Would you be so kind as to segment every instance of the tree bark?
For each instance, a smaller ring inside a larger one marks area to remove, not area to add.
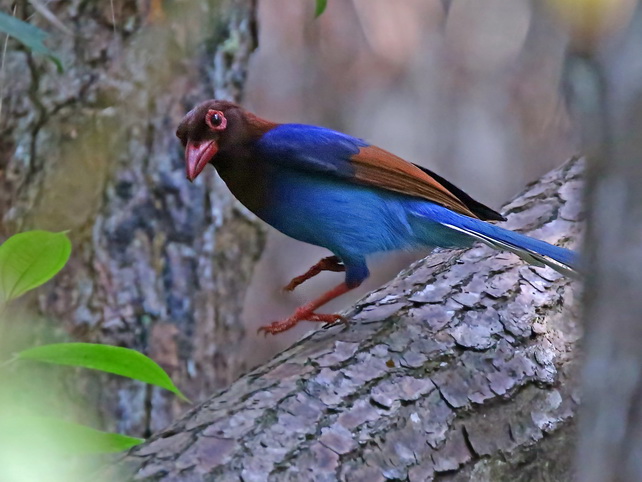
[[[549,269],[528,266],[512,255],[477,246],[467,250],[440,251],[410,267],[393,281],[360,301],[349,313],[350,324],[315,331],[271,361],[245,375],[134,450],[107,472],[119,480],[215,480],[219,481],[330,480],[452,480],[501,481],[570,480],[574,447],[574,418],[578,404],[577,341],[580,335],[575,301],[579,285]],[[506,207],[507,226],[554,243],[576,246],[581,230],[582,159],[572,159],[534,184]]]
[[[69,230],[75,248],[69,265],[39,297],[39,308],[47,316],[64,320],[68,332],[79,339],[132,347],[148,354],[162,364],[188,397],[198,400],[230,382],[245,365],[237,347],[245,333],[239,319],[245,291],[263,243],[263,232],[254,218],[238,205],[211,171],[194,185],[185,181],[183,155],[173,131],[186,110],[202,99],[215,97],[240,100],[249,57],[256,44],[255,0],[132,1],[94,2],[66,0],[46,4],[72,34],[61,33],[32,11],[29,2],[1,2],[4,8],[54,34],[49,45],[66,67],[61,75],[49,61],[10,41],[5,63],[0,142],[0,238],[27,229]],[[183,410],[169,393],[112,377],[87,390],[97,397],[107,427],[140,436],[164,427]]]

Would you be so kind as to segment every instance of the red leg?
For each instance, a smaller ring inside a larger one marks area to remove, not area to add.
[[[266,326],[259,327],[258,331],[267,334],[276,334],[288,330],[293,327],[300,321],[304,320],[317,322],[334,323],[341,321],[346,321],[340,315],[334,314],[318,314],[313,312],[333,299],[346,293],[356,286],[350,287],[344,282],[343,282],[317,299],[296,309],[293,315],[286,319],[281,321],[274,322]]]
[[[312,267],[305,273],[292,279],[283,289],[286,291],[293,291],[298,286],[309,279],[319,274],[320,272],[325,271],[341,272],[345,271],[345,267],[336,256],[331,256],[322,259]]]

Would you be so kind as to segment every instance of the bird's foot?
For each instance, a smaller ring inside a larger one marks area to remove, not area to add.
[[[273,322],[268,325],[262,326],[256,331],[265,335],[269,334],[274,335],[291,329],[301,321],[306,321],[326,323],[332,325],[340,322],[347,324],[348,322],[346,318],[341,315],[335,314],[320,314],[308,311],[301,311],[297,310],[292,316],[284,320]]]
[[[304,275],[302,275],[295,277],[285,286],[281,289],[285,292],[290,292],[294,291],[295,288],[317,274],[319,273],[316,273],[308,277],[306,272]]]
[[[265,335],[270,334],[276,334],[288,330],[294,326],[300,321],[308,320],[309,321],[327,323],[331,325],[340,321],[346,323],[346,319],[340,315],[334,314],[319,314],[314,311],[337,297],[346,293],[355,287],[343,282],[311,302],[298,308],[293,315],[284,320],[275,322],[259,328],[258,333],[263,332]]]
[[[292,279],[282,290],[290,292],[292,291],[301,284],[319,274],[320,272],[325,271],[341,272],[345,271],[345,267],[336,256],[331,256],[322,259],[312,267],[305,273]]]

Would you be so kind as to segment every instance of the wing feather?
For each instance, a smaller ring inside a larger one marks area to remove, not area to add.
[[[411,196],[425,199],[437,203],[454,211],[472,217],[477,217],[460,199],[420,168],[384,150],[374,146],[368,146],[361,149],[359,153],[350,158],[351,163],[355,166],[355,179],[364,183]]]
[[[503,220],[501,215],[473,199],[461,190],[438,176],[433,177],[431,172],[406,161],[392,153],[371,145],[360,139],[325,128],[298,124],[281,124],[264,134],[257,143],[261,156],[270,161],[290,168],[332,175],[353,182],[403,194],[436,203],[463,215],[484,220]]]

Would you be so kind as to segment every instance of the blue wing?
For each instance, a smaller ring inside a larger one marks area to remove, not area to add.
[[[260,157],[272,164],[285,168],[302,172],[325,174],[353,183],[398,193],[436,203],[461,214],[486,220],[503,220],[501,215],[473,199],[460,189],[426,169],[419,167],[362,140],[336,131],[320,127],[297,124],[282,124],[265,133],[256,143]]]
[[[282,124],[265,133],[257,142],[257,146],[261,155],[267,160],[291,169],[327,173],[346,178],[354,177],[355,171],[350,161],[351,157],[359,153],[360,149],[368,145],[365,141],[336,131],[321,127],[299,124]]]

